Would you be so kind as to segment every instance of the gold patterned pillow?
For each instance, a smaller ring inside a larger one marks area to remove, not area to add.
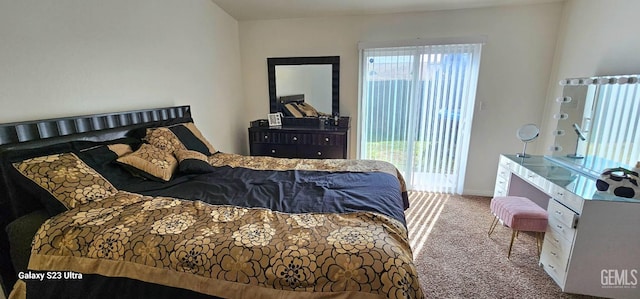
[[[46,156],[33,158],[14,163],[13,166],[23,175],[44,189],[53,196],[68,209],[70,209],[90,201],[98,201],[116,193],[117,189],[108,181],[93,169],[72,153],[64,153]]]
[[[194,150],[208,156],[216,152],[216,150],[208,141],[197,128],[194,123],[189,122],[165,127],[153,128],[147,129],[145,140],[149,143],[159,148],[173,153],[177,150]]]
[[[118,162],[126,166],[131,170],[142,175],[143,177],[154,180],[169,181],[178,165],[178,163],[172,153],[168,152],[149,144],[142,144],[140,148],[134,152],[123,156],[117,159]]]

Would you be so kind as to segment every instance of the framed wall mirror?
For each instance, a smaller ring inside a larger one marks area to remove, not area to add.
[[[276,57],[267,59],[270,109],[270,113],[285,112],[280,98],[299,99],[304,98],[304,102],[310,105],[322,114],[331,115],[339,115],[339,86],[340,56],[320,56],[318,57]]]

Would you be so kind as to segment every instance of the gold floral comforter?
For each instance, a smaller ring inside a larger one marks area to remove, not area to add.
[[[206,294],[227,298],[254,298],[263,297],[296,298],[344,297],[355,298],[423,298],[407,239],[407,229],[398,221],[373,213],[319,214],[293,214],[277,212],[265,209],[210,205],[199,201],[190,201],[164,197],[150,197],[118,190],[114,195],[79,206],[50,219],[42,226],[34,238],[29,268],[38,271],[70,271],[114,277],[126,277],[153,283],[187,289]]]

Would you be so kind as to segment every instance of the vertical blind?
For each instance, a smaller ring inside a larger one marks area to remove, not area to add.
[[[605,84],[597,86],[600,90],[597,93],[596,103],[591,131],[588,136],[587,155],[602,158],[589,160],[590,163],[602,163],[602,165],[584,165],[593,169],[601,169],[608,166],[607,161],[616,161],[633,165],[640,159],[640,133],[638,129],[640,125],[640,89],[639,84]]]
[[[462,193],[475,97],[481,49],[481,43],[467,44],[424,45],[397,47],[361,48],[359,150],[360,158],[383,160],[394,164],[402,173],[412,190]]]

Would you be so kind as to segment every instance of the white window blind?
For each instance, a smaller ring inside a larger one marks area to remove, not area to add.
[[[463,186],[480,59],[481,43],[468,44],[424,45],[397,47],[365,48],[361,50],[361,73],[359,150],[360,158],[384,160],[394,164],[401,171],[412,190],[461,193]]]
[[[640,125],[640,92],[638,84],[604,84],[599,86],[598,96],[594,110],[594,121],[588,136],[587,155],[601,159],[590,159],[586,162],[593,164],[584,166],[591,169],[601,169],[611,166],[610,161],[614,161],[631,164],[628,166],[634,166],[636,161],[640,160],[640,147],[636,146],[640,143],[640,133],[638,129]]]

